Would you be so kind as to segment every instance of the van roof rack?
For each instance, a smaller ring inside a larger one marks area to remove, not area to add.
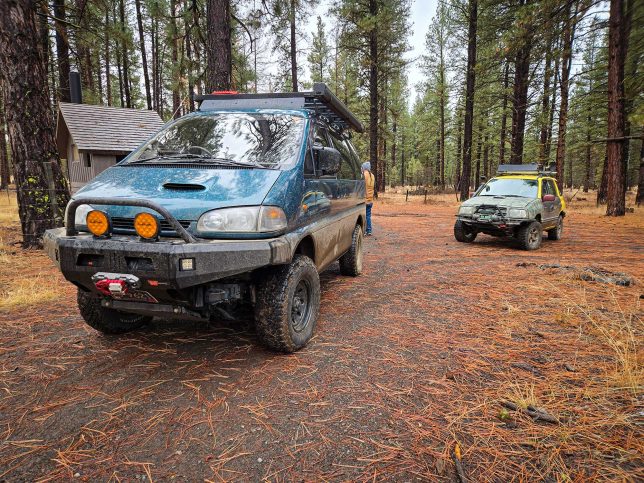
[[[232,91],[222,91],[204,95],[195,95],[194,100],[199,103],[199,110],[204,111],[221,109],[309,109],[321,117],[325,117],[330,124],[339,130],[350,128],[360,133],[364,132],[364,126],[353,114],[330,90],[324,83],[314,83],[312,91],[287,93],[242,94]]]
[[[536,163],[529,164],[502,164],[497,167],[497,175],[528,174],[542,176],[546,175],[547,176],[556,175],[556,171],[552,165],[545,167]]]

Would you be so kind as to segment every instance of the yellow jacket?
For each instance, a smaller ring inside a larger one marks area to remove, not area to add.
[[[375,180],[375,176],[369,171],[364,171],[365,182],[366,188],[366,194],[365,199],[366,203],[372,203],[374,196]]]

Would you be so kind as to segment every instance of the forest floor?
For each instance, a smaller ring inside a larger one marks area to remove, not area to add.
[[[365,272],[358,278],[341,277],[337,264],[322,275],[322,299],[317,334],[308,347],[294,355],[277,355],[261,348],[250,324],[156,321],[142,331],[118,337],[103,336],[84,324],[75,306],[75,292],[41,251],[21,251],[15,205],[0,204],[0,481],[56,481],[74,477],[81,481],[202,480],[311,480],[456,480],[456,461],[469,481],[546,481],[642,480],[644,476],[644,398],[642,388],[644,248],[644,208],[620,218],[607,218],[591,204],[595,195],[579,194],[571,204],[562,241],[545,241],[538,252],[522,252],[507,241],[481,236],[472,244],[458,244],[451,233],[457,206],[452,196],[413,197],[406,203],[402,194],[383,197],[374,205],[374,236],[366,240]],[[636,280],[630,287],[594,281],[589,266],[624,273]],[[558,264],[575,268],[546,268],[542,264]]]

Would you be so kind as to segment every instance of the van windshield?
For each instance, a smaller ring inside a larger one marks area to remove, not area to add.
[[[292,167],[297,161],[302,139],[305,119],[297,116],[280,114],[252,113],[221,113],[217,114],[193,116],[178,120],[162,130],[129,158],[124,164],[167,163],[208,163],[230,166],[250,166],[273,169],[283,169]]]

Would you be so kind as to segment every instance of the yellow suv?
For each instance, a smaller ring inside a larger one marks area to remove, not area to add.
[[[541,246],[542,232],[546,231],[550,240],[559,240],[563,233],[563,223],[566,207],[564,199],[557,185],[554,172],[544,170],[536,163],[526,165],[500,165],[497,175],[478,188],[473,197],[463,202],[459,208],[453,234],[457,241],[469,243],[474,241],[479,232],[495,236],[510,236],[516,239],[524,250],[535,250]]]

